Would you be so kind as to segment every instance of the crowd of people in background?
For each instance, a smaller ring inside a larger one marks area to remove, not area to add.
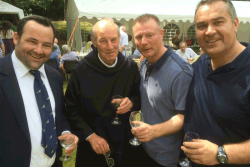
[[[236,12],[231,0],[201,0],[197,5],[194,18],[197,41],[200,47],[199,54],[195,53],[192,49],[187,47],[186,36],[177,31],[172,40],[173,44],[178,47],[176,51],[172,46],[163,44],[164,31],[157,16],[153,14],[142,14],[135,19],[132,27],[133,35],[127,35],[125,25],[118,26],[111,18],[103,18],[92,27],[86,45],[88,53],[80,62],[77,52],[72,50],[69,45],[64,44],[61,51],[55,36],[55,28],[49,20],[41,16],[34,15],[23,18],[19,23],[15,33],[8,21],[0,31],[0,152],[0,166],[16,167],[35,166],[39,167],[50,166],[63,166],[59,159],[62,154],[62,149],[58,141],[62,141],[72,137],[73,142],[65,152],[68,156],[77,148],[75,167],[104,167],[202,167],[206,166],[227,167],[250,167],[250,43],[238,42],[237,33],[239,22]],[[77,61],[72,71],[71,76],[64,95],[62,74],[66,73],[64,67],[65,61]],[[140,111],[143,115],[143,119],[130,120],[131,111]],[[50,59],[55,59],[59,71],[45,63]],[[121,103],[115,106],[113,97],[120,95]],[[142,143],[135,146],[129,142],[133,137]],[[134,59],[140,59],[139,71]],[[115,124],[113,120],[118,116],[121,122]]]

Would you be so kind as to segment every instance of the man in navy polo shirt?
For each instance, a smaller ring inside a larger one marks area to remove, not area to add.
[[[160,26],[160,21],[156,16],[149,14],[143,14],[136,19],[133,26],[133,31],[136,47],[146,59],[142,63],[140,70],[141,78],[140,88],[141,104],[141,108],[144,120],[145,123],[138,122],[134,122],[141,126],[132,129],[132,133],[137,136],[140,141],[143,142],[143,147],[154,161],[156,163],[148,166],[153,167],[160,166],[176,167],[178,162],[182,138],[181,131],[183,125],[186,96],[193,74],[193,70],[187,61],[184,60],[173,51],[170,46],[164,47],[162,42],[164,31]]]
[[[250,166],[250,45],[247,43],[239,43],[236,36],[239,23],[235,10],[231,1],[227,0],[214,1],[208,0],[203,0],[197,5],[195,19],[196,34],[199,45],[205,53],[193,64],[194,74],[187,97],[184,125],[184,132],[194,132],[199,135],[199,139],[193,140],[193,142],[184,142],[181,148],[193,163],[193,167],[197,167],[205,165],[213,166],[217,164],[222,167],[235,167]]]

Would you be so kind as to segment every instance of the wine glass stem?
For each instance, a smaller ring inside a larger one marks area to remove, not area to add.
[[[184,160],[187,162],[188,161],[188,157],[186,156]]]
[[[66,151],[68,149],[65,149],[65,159],[69,158],[68,157]]]
[[[134,140],[138,140],[139,139],[135,136],[134,135]]]
[[[116,111],[116,115],[115,119],[118,119],[118,115]]]

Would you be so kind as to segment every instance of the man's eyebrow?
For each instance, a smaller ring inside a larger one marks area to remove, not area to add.
[[[225,19],[225,17],[221,16],[214,18],[211,20],[216,20]]]
[[[32,37],[26,39],[29,40],[33,40],[37,41],[37,39]]]
[[[221,16],[219,17],[217,17],[212,19],[213,21],[223,19],[225,19],[225,17]],[[206,22],[204,21],[199,21],[201,22],[196,22],[195,25],[201,24]]]

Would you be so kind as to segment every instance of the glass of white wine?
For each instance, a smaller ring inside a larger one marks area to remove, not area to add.
[[[199,139],[199,135],[197,133],[191,132],[187,132],[184,137],[184,141],[187,142],[192,142],[194,138],[195,139]],[[192,163],[189,161],[187,155],[186,158],[181,159],[179,160],[179,164],[183,167],[192,167]]]
[[[132,128],[138,127],[138,126],[137,124],[133,124],[132,121],[139,121],[143,122],[143,114],[141,112],[137,111],[132,111],[134,112],[131,112],[129,120],[130,124]],[[137,146],[141,144],[141,143],[135,135],[134,138],[129,141],[131,145]]]
[[[66,136],[61,140],[60,141],[61,144],[64,149],[65,147],[65,151],[72,146],[74,145],[74,136],[68,136],[64,135]],[[66,151],[65,154],[65,155],[59,158],[61,161],[66,162],[71,160],[72,158],[71,156],[67,156]]]

